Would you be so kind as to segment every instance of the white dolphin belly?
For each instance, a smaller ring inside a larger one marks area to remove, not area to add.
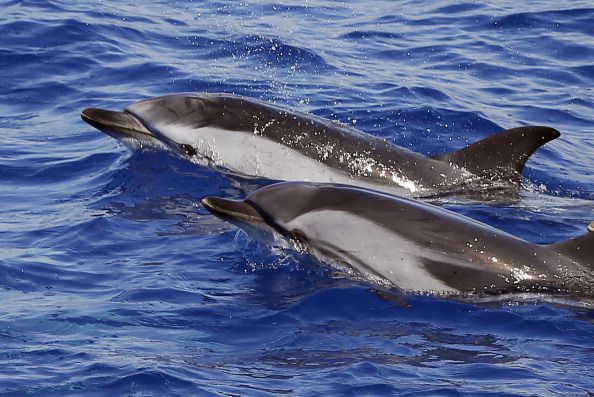
[[[367,187],[373,189],[392,190],[394,194],[407,195],[419,189],[413,181],[399,176],[393,178],[395,184],[391,186],[376,183],[352,176],[338,169],[330,167],[321,162],[279,142],[274,141],[255,133],[251,134],[240,131],[232,131],[218,128],[206,127],[190,130],[186,127],[178,127],[174,125],[160,126],[162,134],[175,141],[191,145],[198,154],[191,160],[200,165],[221,168],[238,174],[280,180],[297,180],[309,182],[326,182]]]

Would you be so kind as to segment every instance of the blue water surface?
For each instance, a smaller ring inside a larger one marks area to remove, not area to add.
[[[468,302],[420,296],[393,298],[358,282],[338,277],[316,260],[289,252],[271,252],[207,213],[199,203],[205,194],[241,197],[253,189],[252,182],[233,179],[162,152],[132,151],[79,120],[83,107],[121,108],[139,99],[182,91],[228,92],[250,96],[341,121],[426,155],[453,150],[503,129],[528,124],[550,125],[563,135],[539,150],[528,162],[520,201],[505,203],[444,203],[452,209],[537,243],[550,243],[578,236],[594,218],[594,5],[589,1],[339,1],[303,0],[251,1],[0,1],[0,394],[8,396],[187,396],[192,395],[259,396],[286,395],[329,396],[594,396],[594,310],[586,302],[550,302],[538,298],[507,297],[494,302]]]

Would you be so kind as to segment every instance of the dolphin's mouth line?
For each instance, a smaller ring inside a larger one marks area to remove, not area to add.
[[[130,111],[126,108],[121,112],[128,115],[134,118],[145,130],[145,131],[136,130],[136,132],[153,137],[153,138],[156,137],[155,133],[144,123],[143,119],[136,114]]]
[[[179,143],[162,134],[157,130],[153,130],[148,124],[144,122],[143,118],[128,109],[121,111],[114,111],[96,108],[86,108],[81,113],[81,118],[90,125],[115,138],[123,140],[130,139],[142,142],[153,144],[161,143],[164,147],[184,156],[190,158],[198,155],[197,151],[192,145],[184,143]]]
[[[159,130],[154,131],[150,126],[146,124],[143,118],[137,114],[127,108],[123,110],[123,113],[127,114],[137,120],[138,123],[144,128],[146,132],[138,131],[140,133],[163,142],[167,146],[175,152],[184,155],[188,157],[192,157],[197,155],[196,149],[190,144],[180,143],[172,139],[158,131]]]

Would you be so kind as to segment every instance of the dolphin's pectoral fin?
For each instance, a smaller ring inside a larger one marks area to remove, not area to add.
[[[589,233],[570,240],[550,245],[550,247],[556,250],[586,266],[594,271],[594,221],[588,225]]]
[[[550,127],[534,126],[527,126],[506,130],[477,142],[457,151],[431,157],[437,160],[449,162],[458,166],[462,167],[471,172],[482,177],[506,179],[517,182],[526,162],[531,154],[542,145],[560,136],[560,132]]]

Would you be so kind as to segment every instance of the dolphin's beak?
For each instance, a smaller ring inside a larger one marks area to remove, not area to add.
[[[254,223],[263,223],[264,221],[259,213],[250,205],[244,201],[238,200],[234,200],[211,196],[202,199],[203,206],[210,212],[217,216],[230,221],[245,222],[253,224]]]
[[[267,223],[254,207],[245,201],[220,198],[211,196],[202,199],[203,206],[214,215],[239,227],[253,238],[267,244],[276,242],[276,230]]]
[[[113,111],[95,108],[87,108],[81,112],[81,118],[86,122],[94,127],[115,138],[119,139],[128,137],[140,140],[153,140],[154,136],[138,119],[128,112]]]

